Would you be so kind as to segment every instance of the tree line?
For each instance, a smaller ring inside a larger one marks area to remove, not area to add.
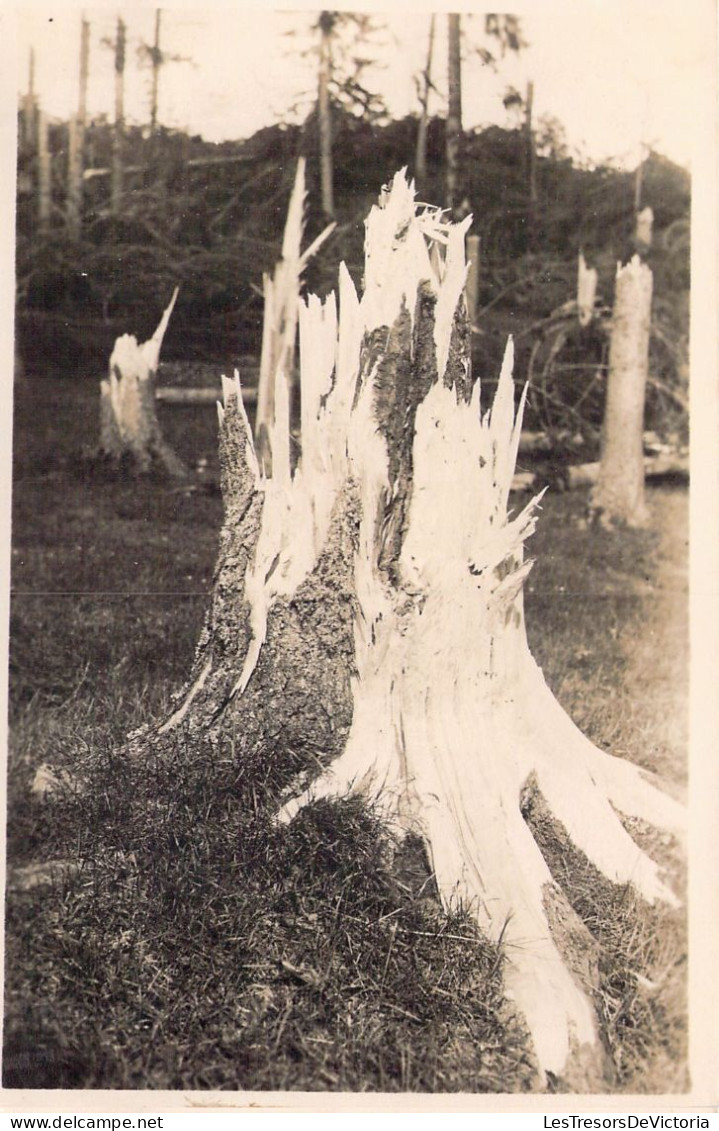
[[[657,234],[687,222],[690,196],[689,175],[657,154],[650,154],[637,173],[582,165],[568,153],[560,123],[532,120],[532,92],[507,91],[506,103],[515,113],[514,124],[467,131],[462,128],[462,67],[472,51],[490,68],[524,45],[520,22],[513,16],[486,16],[475,30],[456,15],[429,18],[426,65],[417,79],[418,112],[395,121],[364,79],[379,27],[365,14],[321,12],[310,30],[309,48],[317,58],[317,86],[304,119],[263,128],[247,140],[215,144],[163,126],[158,119],[158,91],[165,62],[158,15],[153,45],[144,45],[152,70],[149,128],[124,122],[122,91],[126,55],[125,28],[119,20],[112,46],[116,80],[115,119],[87,116],[81,91],[79,111],[69,122],[49,122],[42,114],[30,82],[20,109],[20,143],[18,152],[17,291],[19,311],[62,311],[104,321],[147,315],[149,322],[176,284],[181,286],[180,305],[189,320],[207,327],[204,346],[226,333],[258,345],[262,320],[261,278],[276,262],[297,156],[307,157],[308,239],[320,232],[330,216],[337,221],[336,231],[309,268],[307,285],[320,294],[331,288],[341,258],[358,280],[362,276],[363,220],[381,185],[406,165],[416,180],[422,199],[446,204],[457,219],[470,211],[481,248],[480,309],[504,300],[541,316],[566,300],[579,248],[611,284],[617,262],[630,254],[638,202],[653,207]],[[676,237],[669,251],[655,246],[666,287],[653,265],[657,294],[688,286],[688,244]],[[439,18],[448,21],[447,59],[437,59],[436,31]],[[87,23],[82,21],[80,74],[87,75]],[[447,75],[447,105],[438,95],[439,70]],[[76,187],[78,168],[82,176],[82,193]]]

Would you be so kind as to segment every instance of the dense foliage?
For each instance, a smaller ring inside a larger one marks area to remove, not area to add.
[[[261,130],[246,142],[208,143],[199,138],[162,129],[153,138],[140,128],[127,129],[124,145],[125,191],[121,216],[112,216],[110,204],[111,124],[99,118],[88,127],[81,241],[68,238],[64,214],[68,135],[66,124],[54,124],[49,138],[53,159],[53,213],[44,233],[38,228],[32,153],[21,151],[17,223],[17,290],[20,339],[28,371],[96,372],[104,367],[115,336],[121,332],[150,333],[175,284],[181,285],[180,300],[165,344],[165,357],[231,363],[237,356],[259,352],[262,316],[262,274],[276,263],[297,154],[308,156],[308,242],[323,226],[319,197],[317,115],[311,114],[302,126],[278,125]],[[581,165],[566,152],[560,124],[549,122],[537,133],[536,190],[532,229],[528,231],[526,137],[522,129],[489,128],[468,133],[465,145],[466,179],[475,230],[481,237],[480,320],[474,348],[485,372],[493,372],[509,328],[520,338],[518,376],[523,376],[534,327],[574,296],[577,254],[580,248],[599,272],[599,302],[611,305],[616,264],[633,253],[636,172]],[[323,294],[335,284],[338,261],[344,259],[358,282],[361,276],[365,217],[379,190],[402,165],[412,166],[418,125],[415,117],[382,123],[365,115],[337,110],[333,146],[337,230],[308,268],[307,288]],[[641,169],[642,203],[654,209],[655,241],[647,255],[655,277],[655,317],[662,342],[661,378],[681,387],[688,319],[690,183],[688,173],[652,152]],[[435,118],[429,123],[425,198],[434,203],[444,198],[445,122]]]

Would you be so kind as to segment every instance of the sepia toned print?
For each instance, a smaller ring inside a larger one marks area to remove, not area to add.
[[[503,1097],[672,1097],[674,1107],[705,1093],[691,976],[699,962],[690,925],[701,880],[691,847],[702,768],[690,762],[689,411],[697,348],[690,345],[697,160],[687,123],[699,104],[698,75],[710,65],[699,14],[679,43],[639,3],[499,14],[383,11],[97,9],[15,12],[14,352],[3,1089],[89,1092],[316,1094],[327,1111],[352,1096]]]

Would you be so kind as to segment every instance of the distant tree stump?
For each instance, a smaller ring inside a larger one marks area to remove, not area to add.
[[[100,455],[116,467],[126,468],[130,474],[147,474],[155,471],[173,478],[185,478],[188,473],[183,463],[164,440],[157,417],[155,402],[155,380],[162,343],[178,293],[177,288],[152,338],[140,345],[133,335],[124,335],[117,339],[109,362],[109,377],[100,383]]]
[[[225,515],[211,605],[188,682],[163,721],[130,737],[130,750],[138,757],[182,758],[187,748],[209,746],[212,756],[232,757],[249,780],[272,781],[282,822],[316,799],[360,793],[384,815],[389,829],[424,840],[443,904],[463,901],[486,933],[506,946],[505,988],[527,1021],[540,1072],[556,1073],[580,1090],[592,1090],[603,1067],[588,985],[591,941],[554,879],[522,814],[535,792],[578,848],[613,882],[634,884],[645,900],[676,902],[655,865],[628,836],[615,810],[674,829],[683,827],[683,810],[631,763],[598,750],[579,732],[552,695],[528,649],[521,592],[532,563],[523,559],[523,544],[535,527],[537,498],[511,518],[506,507],[519,443],[523,400],[515,414],[510,344],[491,411],[480,412],[480,386],[470,371],[470,337],[464,293],[466,224],[448,224],[438,210],[415,205],[413,189],[400,173],[366,222],[365,289],[360,301],[344,267],[340,268],[339,301],[311,298],[300,306],[302,453],[298,467],[290,468],[288,386],[278,377],[271,440],[273,478],[260,471],[238,381],[225,381],[220,418],[220,454]]]

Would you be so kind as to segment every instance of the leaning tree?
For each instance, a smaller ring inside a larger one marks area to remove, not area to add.
[[[285,787],[276,816],[285,823],[313,800],[361,794],[383,814],[390,832],[417,834],[424,840],[442,901],[448,907],[462,900],[488,935],[504,941],[506,990],[527,1021],[540,1069],[588,1081],[587,1062],[598,1061],[595,1013],[568,952],[568,936],[583,929],[551,874],[523,816],[528,797],[538,791],[574,843],[612,882],[633,884],[645,900],[677,902],[654,864],[627,834],[619,813],[680,830],[684,812],[635,765],[599,750],[579,732],[554,698],[527,646],[521,590],[532,565],[522,547],[536,525],[538,497],[515,514],[508,513],[508,497],[519,441],[523,401],[515,413],[510,343],[491,410],[480,409],[480,383],[471,372],[465,297],[464,224],[447,223],[441,211],[415,204],[413,187],[398,173],[367,219],[364,291],[359,299],[344,265],[339,270],[339,300],[310,297],[300,308],[302,458],[291,459],[286,380],[277,380],[271,478],[263,476],[256,457],[238,379],[224,382],[224,404],[219,406],[221,471],[225,513],[211,603],[187,684],[159,723],[132,736],[131,748],[138,757],[182,757],[182,750],[202,743],[233,754],[247,773],[273,774]]]

